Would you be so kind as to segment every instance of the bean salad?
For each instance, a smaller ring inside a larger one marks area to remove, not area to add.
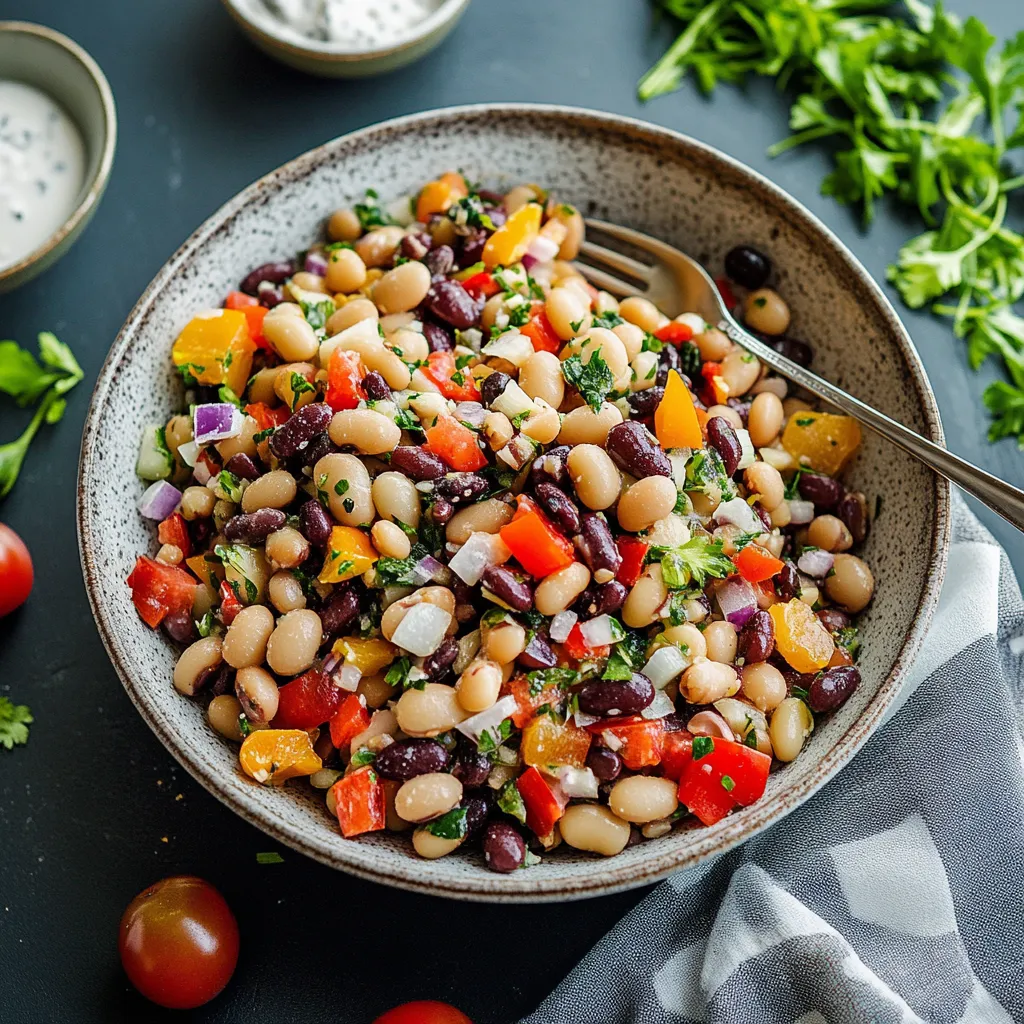
[[[141,514],[158,524],[156,556],[140,555],[128,581],[139,616],[181,650],[172,676],[176,691],[203,702],[211,727],[239,748],[240,769],[257,784],[280,785],[297,776],[321,790],[345,840],[378,830],[409,831],[415,852],[431,859],[474,845],[497,873],[526,868],[560,844],[606,856],[684,825],[710,825],[762,797],[771,768],[796,759],[819,718],[833,713],[859,686],[857,615],[873,597],[873,573],[852,550],[868,533],[868,501],[839,480],[861,440],[855,420],[816,410],[716,328],[690,312],[671,319],[641,296],[619,300],[590,286],[574,264],[585,230],[581,213],[532,184],[494,193],[450,171],[411,195],[383,205],[375,193],[328,218],[325,239],[293,258],[258,266],[217,309],[198,312],[173,342],[172,358],[185,383],[185,410],[145,430],[138,458]],[[790,310],[774,289],[769,256],[747,245],[730,250],[718,285],[726,302],[770,345],[806,365],[812,351],[790,333]]]

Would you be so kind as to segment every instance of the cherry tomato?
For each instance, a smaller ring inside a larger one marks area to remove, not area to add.
[[[472,1024],[471,1019],[450,1004],[431,1000],[425,1000],[405,1003],[388,1011],[376,1019],[372,1024]]]
[[[235,970],[239,949],[239,934],[236,919],[222,895],[209,883],[196,877],[174,876],[162,880],[147,888],[132,900],[121,919],[118,944],[122,963],[130,981],[141,994],[156,1004],[173,1009],[191,1009],[206,1003],[223,990]]]
[[[28,549],[18,535],[7,526],[0,524],[0,617],[7,615],[23,604],[28,597],[32,588],[34,576],[33,566]]]

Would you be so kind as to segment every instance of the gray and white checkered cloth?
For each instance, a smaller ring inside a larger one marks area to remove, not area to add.
[[[836,778],[778,825],[716,861],[673,877],[646,898],[603,939],[525,1024],[991,1024],[1024,1022],[1024,643],[1024,602],[1007,558],[957,495],[947,579],[930,633],[888,720]]]

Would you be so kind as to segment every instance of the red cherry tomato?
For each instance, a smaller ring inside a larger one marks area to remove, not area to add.
[[[162,880],[147,888],[132,900],[121,919],[118,944],[122,963],[130,981],[141,994],[156,1004],[173,1009],[195,1008],[211,1000],[226,986],[236,967],[239,949],[239,934],[236,920],[224,897],[209,883],[196,877],[174,876]]]
[[[376,1019],[372,1024],[472,1024],[471,1019],[450,1004],[431,1000],[425,1000],[405,1003],[388,1011]]]
[[[28,549],[18,535],[7,526],[0,524],[0,617],[3,617],[22,605],[28,597],[32,588],[34,576],[33,566]]]

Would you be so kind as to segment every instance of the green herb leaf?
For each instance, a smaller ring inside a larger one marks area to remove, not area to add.
[[[595,412],[599,411],[603,402],[614,386],[614,378],[610,369],[599,352],[594,351],[588,361],[584,363],[579,355],[572,355],[562,363],[562,372],[566,381],[577,389],[586,402]]]
[[[654,546],[651,550],[656,558],[660,558],[664,582],[669,589],[678,589],[693,586],[703,588],[709,577],[724,578],[734,573],[736,569],[730,558],[724,555],[722,542],[703,535],[695,535],[685,544],[675,547]]]
[[[536,670],[526,673],[530,696],[538,696],[544,689],[555,686],[565,690],[577,681],[579,674],[575,669],[555,668]]]
[[[268,852],[257,852],[256,857],[257,864],[264,865],[279,864],[284,863],[283,857],[278,853],[274,851]]]
[[[29,731],[28,727],[34,720],[27,705],[15,705],[8,697],[0,697],[0,743],[5,749],[10,750],[16,745],[22,745],[28,742]]]
[[[695,736],[692,745],[692,756],[694,760],[698,760],[710,754],[715,748],[714,742],[713,738],[706,736]]]
[[[526,822],[526,811],[525,804],[514,780],[510,780],[504,784],[500,791],[496,802],[499,809],[514,818],[522,824]]]
[[[468,813],[466,808],[457,807],[444,815],[429,822],[425,827],[428,832],[437,837],[451,840],[464,838],[468,830],[467,821]]]

